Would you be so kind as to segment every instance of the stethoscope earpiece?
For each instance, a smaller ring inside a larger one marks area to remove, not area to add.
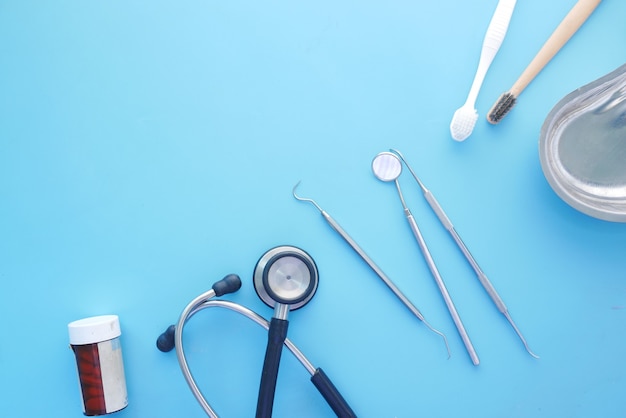
[[[229,274],[212,285],[212,289],[199,298],[199,300],[207,300],[215,297],[219,297],[230,293],[234,293],[240,289],[242,284],[240,277],[236,274]],[[172,351],[175,347],[175,333],[176,329],[175,325],[170,325],[158,338],[156,342],[157,348],[162,352],[167,352]]]
[[[175,325],[170,325],[158,338],[156,342],[157,349],[162,352],[168,352],[172,351],[175,347]]]
[[[221,280],[213,284],[212,288],[215,293],[215,296],[219,297],[225,294],[233,293],[237,291],[241,288],[242,283],[240,277],[235,274],[229,274]]]

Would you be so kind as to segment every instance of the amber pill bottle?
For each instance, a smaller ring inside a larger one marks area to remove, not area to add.
[[[127,406],[128,402],[120,338],[121,330],[118,315],[103,315],[78,320],[68,324],[70,346],[75,355],[83,407],[83,413],[88,416],[95,416],[109,414],[123,409]]]

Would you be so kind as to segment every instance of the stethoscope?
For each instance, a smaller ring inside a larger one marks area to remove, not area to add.
[[[215,307],[228,309],[243,315],[268,330],[268,338],[257,401],[256,418],[271,418],[276,385],[283,344],[289,349],[311,375],[311,380],[337,416],[342,418],[357,417],[337,389],[321,368],[316,368],[287,337],[289,311],[299,309],[310,301],[316,292],[319,280],[317,267],[310,255],[300,248],[292,246],[280,246],[268,250],[258,261],[253,272],[253,283],[256,292],[263,302],[274,309],[274,313],[270,321],[253,311],[239,304],[228,301],[213,299],[240,290],[241,282],[239,276],[232,274],[213,284],[212,289],[194,298],[183,310],[176,325],[171,325],[157,340],[157,348],[165,353],[175,348],[181,370],[193,394],[209,417],[217,418],[218,416],[199,389],[189,369],[184,350],[182,337],[185,324],[193,315],[204,309]]]

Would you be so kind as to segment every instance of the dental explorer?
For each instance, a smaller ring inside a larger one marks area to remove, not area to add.
[[[467,332],[463,324],[449,293],[432,257],[424,239],[412,214],[405,202],[398,180],[402,170],[401,162],[397,156],[390,152],[381,152],[376,156],[372,162],[372,170],[375,176],[380,180],[384,182],[394,182],[407,220],[420,248],[429,269],[443,297],[444,301],[473,364],[478,366],[480,361]]]
[[[486,275],[482,270],[457,232],[445,212],[432,193],[417,176],[402,154],[397,149],[390,149],[390,151],[398,155],[402,161],[406,166],[418,184],[427,202],[443,226],[450,234],[457,245],[475,272],[480,282],[498,309],[506,318],[523,344],[527,352],[534,358],[540,358],[530,348],[522,334],[511,317],[505,304]]]
[[[295,199],[304,202],[309,202],[318,210],[324,219],[366,263],[409,310],[433,332],[441,336],[444,341],[449,358],[451,354],[446,336],[441,332],[434,328],[428,323],[423,315],[418,309],[401,291],[381,269],[374,262],[367,254],[341,226],[324,210],[312,199],[301,197],[296,194],[296,190],[300,183],[300,181],[292,188],[292,193]]]

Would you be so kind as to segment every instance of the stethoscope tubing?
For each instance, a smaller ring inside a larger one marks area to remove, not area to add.
[[[289,322],[285,319],[272,317],[270,323],[268,331],[268,337],[257,401],[256,418],[271,418],[272,414],[277,379],[284,341],[286,341]]]
[[[184,377],[194,395],[207,415],[212,418],[218,418],[217,414],[209,404],[197,385],[189,368],[184,351],[182,337],[185,323],[198,312],[207,308],[216,307],[224,308],[241,314],[269,331],[271,323],[257,313],[237,303],[219,299],[207,300],[215,296],[215,291],[209,290],[190,302],[181,314],[175,328],[175,348],[179,364]],[[283,343],[310,374],[312,382],[339,418],[356,418],[356,415],[343,397],[322,369],[314,366],[290,339],[285,337]]]
[[[264,317],[252,310],[234,302],[220,299],[215,299],[206,301],[198,306],[190,313],[189,318],[193,315],[202,310],[213,307],[218,307],[227,309],[240,314],[246,317],[259,325],[269,332],[270,323]],[[316,368],[291,340],[287,337],[284,342],[285,347],[292,353],[303,366],[309,374],[314,375]]]
[[[189,368],[184,351],[182,338],[184,326],[188,319],[192,317],[199,309],[202,304],[209,302],[209,299],[215,296],[215,291],[212,289],[193,299],[183,310],[175,327],[174,340],[174,344],[177,357],[183,375],[194,396],[198,401],[205,412],[210,418],[219,418],[217,414],[209,404],[197,385]]]

